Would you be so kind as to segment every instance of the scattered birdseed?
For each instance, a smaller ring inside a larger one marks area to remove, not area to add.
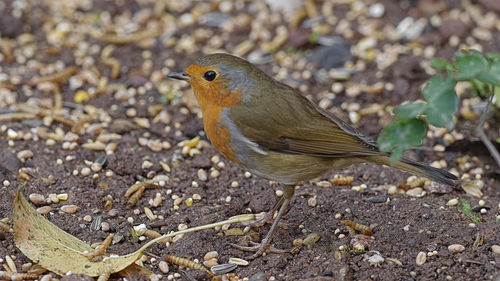
[[[39,205],[45,202],[45,197],[43,195],[35,193],[33,193],[29,195],[29,198],[32,203],[36,205]]]
[[[427,256],[426,256],[425,252],[419,252],[416,258],[416,264],[419,266],[423,265],[426,261]]]
[[[73,214],[77,212],[79,208],[77,207],[79,206],[73,205],[63,205],[65,206],[61,206],[61,210],[66,213],[71,214]]]
[[[161,272],[165,274],[169,272],[169,266],[167,262],[165,261],[160,261],[158,265],[158,269],[159,268]]]
[[[80,172],[82,176],[85,176],[83,177],[90,175],[91,171],[91,169],[87,167],[83,167],[85,168],[82,168],[81,172]]]
[[[458,199],[454,198],[452,199],[450,199],[447,203],[446,205],[449,206],[456,206],[458,203]]]
[[[453,244],[448,246],[448,250],[452,253],[459,253],[465,250],[465,247],[463,245],[459,244]]]
[[[314,207],[318,204],[317,203],[316,197],[313,197],[309,198],[307,202],[308,202],[308,206],[313,207]]]
[[[238,258],[232,258],[234,257],[230,258],[229,259],[228,263],[233,264],[235,264],[241,266],[245,266],[249,265],[249,262],[245,260]]]

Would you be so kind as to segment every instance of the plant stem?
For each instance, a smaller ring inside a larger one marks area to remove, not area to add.
[[[492,100],[494,95],[493,96],[493,92],[489,98],[488,97],[487,103],[480,117],[480,120],[478,125],[474,130],[474,134],[479,137],[490,153],[493,158],[496,162],[498,167],[500,167],[500,154],[497,150],[493,143],[489,140],[484,131],[484,124],[489,110],[491,105]]]

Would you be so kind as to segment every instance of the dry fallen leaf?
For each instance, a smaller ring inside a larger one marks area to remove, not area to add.
[[[133,266],[134,262],[141,257],[142,253],[150,246],[167,238],[186,233],[208,229],[227,224],[247,222],[255,219],[254,214],[245,214],[232,217],[227,220],[170,233],[151,240],[136,251],[130,254],[122,256],[112,255],[108,254],[99,261],[91,261],[85,254],[94,251],[89,245],[59,228],[41,215],[29,204],[24,196],[20,191],[22,187],[19,187],[13,206],[13,214],[14,242],[21,252],[34,262],[47,269],[57,274],[64,275],[70,271],[74,274],[85,274],[92,277],[101,276],[105,279],[109,274],[118,272],[126,276],[134,276],[130,274],[149,275],[150,271]]]
[[[27,201],[19,188],[13,206],[13,210],[14,240],[17,247],[29,258],[34,262],[39,264],[43,267],[58,274],[63,275],[70,271],[74,274],[85,274],[93,277],[98,276],[106,272],[114,273],[122,270],[136,261],[141,255],[144,249],[143,248],[133,253],[123,256],[108,256],[97,262],[91,261],[83,254],[94,250],[87,244],[66,232],[62,230],[39,214]]]

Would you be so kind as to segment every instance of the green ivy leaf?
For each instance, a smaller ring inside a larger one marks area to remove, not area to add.
[[[486,56],[487,59],[491,60],[495,60],[500,59],[500,53],[487,53]]]
[[[472,51],[466,52],[461,51],[456,54],[456,60],[457,72],[455,78],[458,80],[469,80],[467,79],[475,78],[478,74],[487,70],[489,65],[487,59],[479,52],[475,50],[470,50]]]
[[[427,106],[428,105],[420,103],[414,102],[413,103],[409,103],[407,104],[401,105],[395,108],[395,119],[398,120],[404,120],[416,117],[425,113]]]
[[[422,120],[413,118],[408,120],[400,120],[384,128],[381,134],[377,140],[381,151],[391,153],[391,162],[396,163],[401,157],[404,151],[421,145],[422,141],[426,134],[427,130],[426,123]]]
[[[480,96],[487,97],[489,93],[488,91],[487,84],[477,79],[471,79],[469,82],[470,86],[472,91],[474,91],[474,94]]]
[[[456,81],[449,77],[443,80],[443,78],[439,76],[434,76],[429,80],[424,89],[422,94],[427,103],[427,107],[425,112],[428,122],[435,126],[447,128],[449,130],[453,130],[454,124],[453,115],[458,110],[459,100],[454,89]]]
[[[453,70],[453,64],[446,60],[439,58],[433,58],[431,61],[431,65],[434,69],[442,71],[448,71]]]
[[[500,59],[495,61],[490,65],[490,68],[486,71],[482,72],[477,75],[477,79],[478,79],[486,83],[492,84],[493,85],[500,86]]]

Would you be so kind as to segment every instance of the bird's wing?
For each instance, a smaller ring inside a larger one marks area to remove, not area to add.
[[[261,100],[253,100],[231,111],[231,118],[245,137],[255,142],[263,149],[286,153],[311,155],[322,157],[338,157],[376,155],[380,155],[376,143],[364,136],[352,127],[331,113],[318,107],[292,88],[281,83],[273,88],[273,100],[263,104]]]

